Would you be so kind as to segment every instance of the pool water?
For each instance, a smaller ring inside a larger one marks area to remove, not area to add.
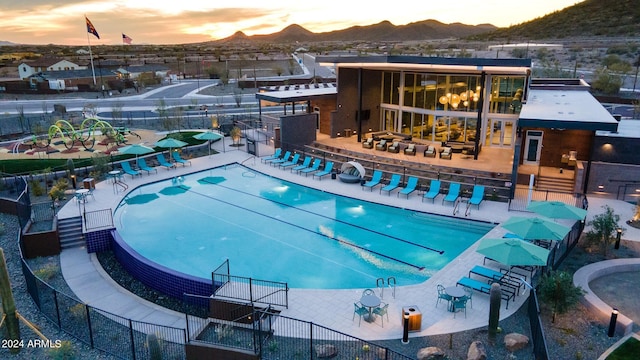
[[[455,219],[386,206],[324,192],[260,174],[241,166],[213,169],[143,186],[132,191],[115,210],[116,226],[122,238],[142,256],[161,265],[186,274],[210,279],[212,271],[229,258],[230,274],[264,280],[287,282],[291,288],[337,289],[375,287],[377,278],[395,278],[397,285],[409,285],[425,281],[490,230],[494,225],[474,221]],[[360,187],[354,186],[354,191],[360,191]]]

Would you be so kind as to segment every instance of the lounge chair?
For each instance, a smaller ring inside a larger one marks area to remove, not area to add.
[[[149,175],[151,171],[155,171],[157,174],[157,169],[153,168],[148,166],[145,159],[143,158],[138,158],[137,161],[138,168],[140,168],[140,170],[146,171]]]
[[[475,265],[469,272],[468,278],[469,276],[471,279],[471,275],[476,275],[485,278],[490,282],[496,282],[500,283],[502,287],[507,287],[512,290],[519,295],[522,284],[521,280],[510,274],[508,270],[499,271],[492,269],[479,265]]]
[[[475,185],[473,189],[472,195],[469,201],[469,205],[476,205],[479,210],[479,204],[483,201],[484,195],[485,187],[481,185]]]
[[[284,155],[280,158],[273,160],[269,162],[272,166],[276,166],[289,160],[291,156],[291,152],[290,151],[286,151]]]
[[[401,175],[399,174],[392,174],[389,184],[379,189],[381,194],[384,191],[388,192],[388,196],[394,190],[399,187],[399,184],[401,180]]]
[[[291,168],[291,172],[295,171],[297,172],[306,168],[311,164],[311,161],[313,158],[309,156],[306,156],[302,164],[300,165],[295,166]]]
[[[425,149],[424,153],[424,157],[430,157],[435,158],[436,156],[436,150],[434,146],[432,145],[428,145],[427,149]]]
[[[321,163],[321,159],[315,159],[311,166],[301,170],[297,173],[301,174],[305,173],[305,177],[310,173],[312,173],[318,171],[320,167]]]
[[[332,161],[328,161],[325,165],[324,170],[317,172],[313,174],[313,178],[318,177],[318,178],[320,181],[322,177],[327,175],[331,173],[333,169],[333,163]]]
[[[132,169],[129,162],[126,161],[121,163],[121,166],[124,172],[132,177],[132,179],[136,176],[141,176],[142,174],[141,172],[136,170]]]
[[[452,148],[448,147],[444,147],[440,153],[440,158],[442,159],[446,159],[451,160]]]
[[[371,137],[369,138],[367,138],[362,144],[362,146],[363,148],[372,149],[374,145],[373,138]]]
[[[440,180],[431,180],[430,186],[428,192],[426,192],[423,196],[422,200],[424,201],[424,199],[428,199],[432,200],[432,204],[434,202],[436,197],[438,196],[440,192],[441,182]]]
[[[488,282],[484,282],[474,279],[467,277],[462,277],[457,283],[457,285],[460,285],[482,293],[489,294],[491,286]],[[501,292],[501,296],[502,300],[506,300],[506,308],[508,310],[509,300],[513,298],[515,302],[515,293],[508,288],[503,287]]]
[[[380,142],[375,145],[376,149],[376,150],[385,151],[387,150],[387,140],[383,139]]]
[[[415,144],[411,143],[409,144],[408,144],[407,148],[404,149],[404,154],[407,155],[415,156],[416,155],[416,151]]]
[[[156,156],[158,163],[162,166],[167,169],[175,168],[175,164],[172,164],[166,161],[165,157],[161,154],[156,154]]]
[[[299,153],[295,153],[290,161],[287,161],[279,164],[279,167],[284,169],[298,165],[299,159],[300,159],[300,155]]]
[[[388,152],[395,153],[399,153],[399,142],[397,141],[395,141],[387,148]]]
[[[186,166],[187,162],[190,166],[191,164],[190,160],[185,160],[181,158],[179,153],[177,152],[172,152],[172,156],[176,163],[179,163],[183,165],[184,166]]]
[[[416,190],[418,183],[418,178],[413,176],[410,176],[405,187],[398,192],[398,198],[400,194],[404,195],[408,198],[410,194]]]
[[[271,155],[263,158],[260,160],[264,163],[266,163],[274,160],[279,159],[280,155],[281,155],[282,149],[280,148],[276,148],[274,154]]]
[[[459,198],[460,194],[460,186],[462,186],[458,183],[451,183],[447,194],[443,199],[442,202],[443,205],[446,202],[450,202],[455,203],[455,201]]]
[[[375,170],[370,181],[366,182],[361,186],[364,188],[369,188],[371,192],[372,190],[375,186],[379,185],[382,178],[383,173],[379,170]]]

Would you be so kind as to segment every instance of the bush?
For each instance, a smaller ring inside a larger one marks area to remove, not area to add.
[[[29,182],[29,186],[31,193],[35,196],[40,196],[44,195],[45,191],[40,182],[41,181],[36,180],[32,180],[30,181]]]

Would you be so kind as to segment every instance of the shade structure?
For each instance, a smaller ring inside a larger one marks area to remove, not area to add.
[[[475,251],[503,264],[509,266],[546,266],[549,254],[549,250],[543,248],[519,239],[509,238],[502,238],[498,239],[490,238],[485,238],[480,243]]]
[[[197,134],[192,137],[199,140],[207,140],[210,142],[209,147],[209,154],[210,156],[211,148],[211,142],[219,139],[224,138],[222,134],[211,132],[213,131],[208,131]]]
[[[125,154],[136,155],[136,161],[139,155],[142,155],[152,153],[155,151],[153,148],[140,144],[135,144],[126,146],[123,147],[118,149],[119,154]]]
[[[571,229],[563,225],[561,225],[552,221],[536,217],[512,217],[500,225],[503,226],[502,227],[514,233],[523,239],[530,240],[553,240],[558,241],[564,239]]]
[[[553,219],[568,219],[581,220],[585,218],[587,214],[586,210],[558,201],[533,201],[526,209]]]
[[[343,163],[341,167],[341,173],[346,173],[358,176],[362,179],[364,178],[366,174],[366,170],[365,169],[360,163],[353,161],[349,161],[344,163]]]
[[[172,138],[165,138],[155,143],[155,146],[172,149],[173,148],[180,148],[185,146],[189,144],[186,142]]]

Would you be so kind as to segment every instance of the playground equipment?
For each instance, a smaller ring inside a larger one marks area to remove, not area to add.
[[[47,134],[37,135],[32,136],[31,144],[39,148],[47,148],[53,143],[62,142],[66,149],[71,149],[81,144],[87,151],[92,151],[96,143],[96,136],[104,136],[107,145],[112,143],[117,146],[126,143],[126,135],[130,134],[140,138],[140,136],[126,128],[122,127],[114,127],[107,122],[96,118],[86,118],[76,130],[73,125],[65,120],[58,120],[55,124],[50,126]]]

